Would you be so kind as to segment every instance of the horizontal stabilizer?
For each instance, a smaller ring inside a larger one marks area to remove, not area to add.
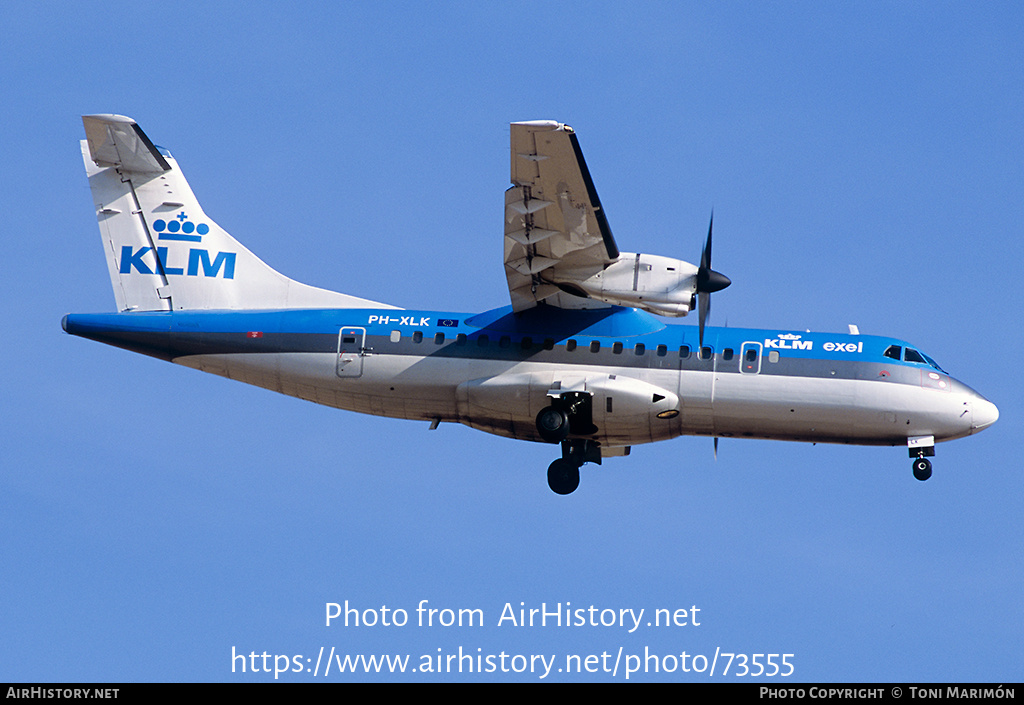
[[[123,116],[110,114],[82,116],[91,158],[99,166],[115,166],[126,172],[143,173],[157,173],[170,170],[170,166],[155,146],[142,131],[133,119]]]

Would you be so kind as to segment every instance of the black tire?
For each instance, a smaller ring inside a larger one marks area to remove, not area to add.
[[[580,479],[579,467],[566,459],[560,458],[552,462],[548,469],[548,483],[551,490],[557,494],[562,495],[570,494],[578,488]]]
[[[541,410],[536,419],[536,426],[542,439],[550,443],[558,443],[564,440],[568,436],[570,426],[568,415],[563,411],[552,406],[548,406]]]
[[[913,463],[913,474],[916,479],[920,481],[926,481],[932,476],[932,466],[929,460],[925,458],[918,458]]]

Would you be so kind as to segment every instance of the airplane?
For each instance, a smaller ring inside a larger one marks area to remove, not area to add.
[[[619,251],[573,128],[550,120],[511,123],[511,185],[504,197],[504,262],[511,304],[480,313],[405,309],[299,283],[270,268],[205,214],[168,149],[155,146],[132,118],[108,114],[83,116],[86,138],[81,144],[118,312],[65,315],[61,326],[68,333],[339,409],[431,423],[456,422],[496,435],[559,446],[561,453],[547,468],[549,489],[564,496],[578,489],[581,466],[628,454],[634,445],[692,435],[722,437],[907,447],[917,480],[931,477],[935,444],[977,433],[997,421],[998,407],[949,374],[917,346],[897,339],[860,334],[855,325],[845,334],[707,326],[711,294],[726,288],[731,280],[711,268],[713,212],[699,265],[667,257]],[[697,310],[698,326],[665,323]]]

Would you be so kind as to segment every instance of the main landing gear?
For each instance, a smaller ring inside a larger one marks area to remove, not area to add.
[[[579,468],[585,463],[590,462],[601,464],[601,455],[599,447],[593,442],[585,439],[562,440],[562,456],[551,463],[548,469],[548,485],[556,494],[565,495],[572,493],[579,486],[580,478]]]
[[[570,392],[553,399],[551,405],[541,410],[536,419],[536,426],[539,434],[545,442],[561,444],[562,456],[551,463],[548,469],[548,485],[556,493],[562,495],[570,494],[577,489],[580,479],[579,467],[588,462],[601,463],[600,449],[594,442],[586,439],[568,439],[569,434],[588,435],[598,431],[592,422],[591,399],[590,394]]]
[[[566,495],[571,493],[577,489],[580,481],[580,477],[579,466],[564,458],[558,458],[549,465],[548,472],[548,484],[552,491],[560,495]]]
[[[539,413],[536,420],[536,425],[539,433],[546,442],[555,443],[563,441],[567,436],[570,430],[570,416],[566,410],[552,406],[547,406]]]

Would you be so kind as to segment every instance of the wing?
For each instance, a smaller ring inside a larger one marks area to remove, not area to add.
[[[573,283],[591,278],[616,261],[619,253],[573,129],[554,120],[511,123],[511,186],[505,193],[504,261],[513,310],[517,312],[531,308],[541,302],[561,308],[600,308],[609,304],[590,298]]]

